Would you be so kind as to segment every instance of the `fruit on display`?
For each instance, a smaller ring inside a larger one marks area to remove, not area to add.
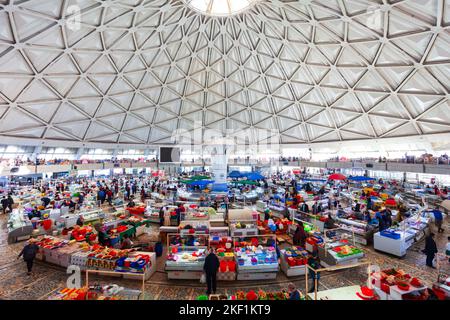
[[[44,236],[44,237],[37,241],[36,244],[37,245],[42,248],[45,249],[49,249],[51,250],[62,247],[68,244],[70,242],[69,241],[56,238],[48,236]]]
[[[267,296],[266,292],[262,291],[264,290],[259,290],[258,292],[258,296],[259,300],[267,300]]]
[[[422,287],[423,285],[420,280],[416,278],[412,278],[411,282],[410,283],[412,286],[417,287]]]
[[[252,290],[250,290],[246,295],[246,299],[249,300],[258,300],[258,295]]]
[[[236,291],[236,296],[237,300],[245,300],[246,296],[245,292],[243,291],[238,291],[237,293]]]
[[[333,248],[332,250],[337,253],[338,257],[343,257],[351,255],[358,254],[364,252],[360,249],[355,247],[356,246],[346,245],[341,245],[343,246],[338,246]]]
[[[398,288],[404,291],[408,291],[410,289],[410,285],[409,284],[405,282],[400,281],[398,282],[397,283]]]

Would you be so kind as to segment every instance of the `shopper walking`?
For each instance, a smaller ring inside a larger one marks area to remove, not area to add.
[[[426,254],[426,266],[433,268],[435,268],[433,265],[433,261],[435,257],[435,254],[438,252],[436,243],[434,239],[433,239],[435,234],[434,233],[430,233],[430,235],[426,237],[425,244],[425,248],[423,252]]]
[[[11,193],[9,193],[8,196],[8,207],[10,212],[14,211],[13,210],[14,201],[11,195]]]
[[[19,259],[22,255],[27,267],[27,275],[31,275],[34,260],[39,250],[39,247],[35,244],[36,240],[34,239],[30,239],[20,253],[17,259]]]
[[[210,248],[209,254],[208,255],[205,259],[205,263],[204,264],[203,269],[205,273],[207,286],[207,295],[210,295],[211,293],[215,294],[216,292],[217,273],[219,268],[220,264],[219,260],[215,253],[213,248]]]
[[[6,196],[3,196],[3,197],[1,201],[2,209],[3,214],[6,214],[6,211],[8,207],[9,203],[8,198],[7,200]]]
[[[441,211],[436,207],[432,212],[434,216],[435,222],[435,224],[438,230],[437,232],[440,233],[444,231],[444,230],[442,227],[443,219],[443,215]]]

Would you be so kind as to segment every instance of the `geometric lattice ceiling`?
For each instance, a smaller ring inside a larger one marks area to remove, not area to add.
[[[118,0],[114,1],[78,0],[0,0],[0,136],[21,137],[67,141],[136,144],[168,143],[175,129],[193,130],[197,127],[219,130],[274,129],[281,143],[299,143],[410,136],[434,133],[450,132],[450,0],[359,0],[259,1],[243,13],[226,17],[211,17],[192,10],[183,0]]]

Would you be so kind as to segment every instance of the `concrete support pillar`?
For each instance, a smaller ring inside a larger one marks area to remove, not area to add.
[[[81,157],[84,153],[84,149],[82,146],[80,149],[79,147],[76,153],[75,158],[76,160],[80,160]]]
[[[43,146],[39,145],[35,147],[33,152],[31,156],[31,159],[34,163],[38,157],[42,149],[42,147]]]

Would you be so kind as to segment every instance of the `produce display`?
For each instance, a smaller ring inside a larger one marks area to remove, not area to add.
[[[276,254],[275,247],[272,246],[268,247],[264,247],[261,245],[256,246],[249,244],[248,245],[235,247],[235,254],[239,269],[251,268],[257,266],[265,267],[274,265],[278,266],[277,256]]]
[[[248,292],[242,291],[238,291],[232,295],[223,295],[225,294],[206,296],[208,295],[201,295],[197,296],[196,300],[289,300],[289,294],[284,291],[268,292],[261,290],[258,291],[250,290]],[[305,300],[305,298],[300,292],[300,300]]]
[[[93,234],[93,229],[91,226],[87,226],[79,227],[77,224],[72,231],[71,234],[71,239],[74,239],[79,242],[84,241],[92,241],[96,239],[96,234]]]
[[[10,214],[7,222],[8,238],[8,243],[12,243],[22,240],[20,239],[25,239],[29,238],[33,230],[32,224],[23,212],[15,208]]]
[[[231,223],[231,228],[240,229],[248,229],[255,228],[255,225],[252,223],[247,223],[247,224],[243,222],[237,222],[232,224]]]
[[[332,248],[333,251],[336,252],[338,257],[345,257],[357,254],[363,253],[363,250],[351,245],[340,245],[342,246],[337,246]]]
[[[179,233],[183,235],[188,234],[209,234],[209,232],[210,226],[209,221],[195,220],[185,220],[180,223],[179,228]]]
[[[401,269],[390,268],[392,269],[387,269],[380,272],[374,272],[371,274],[372,278],[372,283],[378,291],[383,299],[399,300],[427,300],[427,294],[425,291],[427,288],[419,278],[411,276]]]
[[[200,261],[203,261],[206,256],[206,250],[204,249],[193,250],[189,248],[188,248],[173,246],[170,252],[167,257],[167,261],[170,261],[186,263],[196,263]]]
[[[130,207],[128,207],[124,210],[126,210],[132,215],[140,215],[144,214],[146,210],[146,206],[144,205],[140,206]]]
[[[299,266],[307,264],[308,258],[309,253],[304,249],[300,247],[294,246],[282,250],[282,256],[288,264],[288,265],[292,267],[295,266]]]
[[[132,290],[126,289],[117,285],[116,284],[103,286],[97,285],[77,289],[73,289],[65,288],[61,290],[49,297],[49,300],[137,300],[141,294],[141,292],[137,290]]]
[[[60,248],[67,245],[71,241],[56,238],[54,237],[48,236],[44,236],[35,243],[37,245],[41,248],[44,249],[54,250],[55,249]]]
[[[228,237],[210,236],[209,242],[209,246],[216,249],[216,253],[219,259],[220,263],[218,278],[218,280],[235,280],[236,272],[236,262],[234,259],[234,254],[232,238]]]
[[[95,268],[107,270],[115,270],[117,263],[118,259],[121,258],[127,257],[128,253],[128,250],[121,250],[111,249],[106,247],[100,246],[95,246],[91,248],[91,254],[89,252],[86,266],[89,268]]]

